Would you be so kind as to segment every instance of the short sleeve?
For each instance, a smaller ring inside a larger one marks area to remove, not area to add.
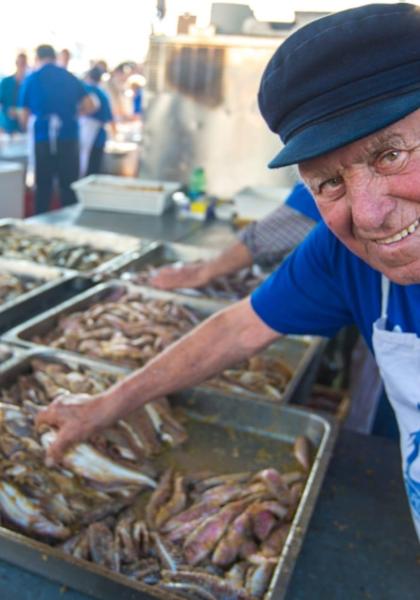
[[[323,223],[319,223],[301,244],[263,284],[255,290],[251,297],[251,303],[258,316],[272,329],[285,334],[305,334],[327,336],[332,336],[343,326],[351,324],[354,320],[348,305],[342,283],[341,273],[345,268],[345,263],[340,254],[340,244]]]

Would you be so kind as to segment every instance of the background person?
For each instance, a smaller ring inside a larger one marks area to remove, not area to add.
[[[57,59],[57,64],[63,68],[67,70],[69,70],[69,64],[71,60],[71,54],[70,52],[66,47],[59,52]]]
[[[92,67],[85,76],[85,86],[88,93],[96,98],[98,105],[96,110],[90,114],[79,117],[80,135],[80,176],[100,173],[107,135],[105,127],[108,123],[114,136],[116,134],[115,125],[108,96],[99,86],[103,72],[99,67]]]
[[[211,260],[187,264],[180,266],[167,266],[160,269],[151,277],[150,282],[155,287],[167,290],[179,288],[195,288],[204,286],[217,277],[229,275],[253,264],[272,264],[279,263],[282,258],[304,239],[314,226],[321,218],[312,197],[304,184],[299,182],[294,187],[290,194],[283,204],[259,221],[252,223],[237,235],[239,240]]]
[[[373,351],[399,425],[404,480],[415,527],[420,538],[420,392],[419,379],[420,341],[420,62],[420,10],[412,4],[371,4],[323,17],[297,30],[276,51],[263,74],[259,94],[259,107],[269,127],[281,136],[284,146],[269,166],[275,168],[298,163],[300,174],[314,196],[323,219],[268,280],[249,297],[216,314],[138,370],[103,393],[84,401],[82,396],[70,396],[52,403],[36,420],[59,428],[59,433],[48,457],[58,459],[69,445],[85,438],[153,399],[196,384],[266,347],[284,333],[334,335],[341,327],[355,322]]]
[[[76,198],[70,184],[79,178],[79,147],[78,114],[88,114],[96,109],[96,105],[81,82],[73,75],[61,67],[56,65],[56,53],[51,45],[40,45],[36,51],[38,69],[26,78],[21,90],[19,104],[21,108],[20,116],[23,126],[27,127],[34,139],[35,177],[36,192],[35,197],[35,212],[39,214],[49,210],[52,197],[54,177],[58,177],[61,203],[63,207],[76,203]],[[28,125],[30,115],[32,123]]]
[[[18,118],[18,102],[21,85],[27,73],[27,57],[25,53],[19,53],[16,58],[16,71],[13,75],[3,78],[0,82],[0,130],[4,130],[7,134],[22,132],[23,130]]]

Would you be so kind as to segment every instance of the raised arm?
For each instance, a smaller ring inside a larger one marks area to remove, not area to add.
[[[229,366],[251,356],[278,338],[279,334],[264,324],[254,311],[249,297],[212,316],[184,337],[172,345],[142,368],[110,388],[107,392],[94,397],[70,396],[57,400],[37,416],[37,426],[44,424],[59,428],[59,434],[55,443],[50,447],[48,456],[51,461],[58,461],[66,449],[76,442],[87,439],[95,432],[108,426],[137,408],[154,399],[200,383]]]

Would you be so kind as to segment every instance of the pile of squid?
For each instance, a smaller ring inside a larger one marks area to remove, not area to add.
[[[125,366],[136,367],[141,366],[199,323],[199,318],[194,312],[181,305],[165,299],[144,299],[139,293],[116,290],[109,299],[92,304],[89,308],[63,316],[59,320],[57,326],[44,336],[33,337],[34,342],[72,351],[93,357],[109,360]]]
[[[25,277],[15,275],[11,273],[2,272],[4,273],[0,273],[0,302],[5,303],[16,299],[16,298],[24,293],[28,292],[40,285],[41,285],[42,281]]]
[[[47,427],[38,432],[34,426],[34,418],[41,407],[55,398],[70,393],[96,393],[108,387],[112,379],[82,367],[75,370],[63,365],[34,359],[29,372],[18,376],[13,384],[2,388],[0,406],[0,515],[5,524],[45,541],[65,540],[73,535],[82,526],[114,514],[134,501],[144,490],[157,488],[156,471],[151,462],[152,457],[168,446],[175,446],[186,440],[186,431],[173,417],[166,399],[156,401],[98,435],[88,443],[80,443],[67,452],[60,467],[45,468],[45,451],[55,439],[57,433]]]
[[[82,271],[88,271],[116,256],[114,252],[108,250],[98,249],[88,244],[72,243],[62,238],[46,237],[15,229],[3,228],[0,231],[0,254],[7,258],[24,258],[39,263],[52,265]]]
[[[232,274],[215,278],[204,287],[194,288],[184,288],[177,290],[192,296],[207,297],[216,299],[229,300],[237,300],[247,296],[258,286],[263,282],[264,278],[259,269],[255,268],[244,268]],[[151,277],[157,273],[156,267],[150,266],[137,272],[128,272],[123,274],[124,279],[128,279],[136,285],[149,286]],[[176,263],[175,268],[178,265],[182,266],[183,263]]]
[[[105,359],[120,365],[135,368],[142,366],[176,340],[184,335],[200,322],[200,317],[187,307],[168,299],[144,299],[139,292],[133,291],[126,293],[117,291],[111,299],[95,303],[86,309],[61,316],[57,325],[46,334],[32,337],[33,342],[84,354],[97,359]],[[205,383],[226,391],[245,393],[244,391],[263,395],[272,400],[280,400],[287,385],[293,375],[293,369],[278,355],[263,353],[229,369]]]
[[[263,598],[268,588],[289,532],[291,522],[303,490],[306,474],[310,467],[310,447],[307,438],[299,437],[295,444],[295,455],[301,466],[300,470],[284,473],[270,467],[255,473],[232,473],[224,475],[200,474],[184,474],[174,468],[168,468],[162,474],[145,507],[141,509],[133,507],[122,511],[119,515],[93,523],[60,546],[63,551],[76,557],[86,559],[141,582],[154,586],[161,591],[172,591],[183,597],[199,600],[251,600]]]

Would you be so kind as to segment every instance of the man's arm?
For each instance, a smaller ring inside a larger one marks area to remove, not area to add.
[[[161,268],[155,275],[151,276],[150,281],[151,285],[163,289],[190,288],[195,288],[204,286],[217,277],[227,275],[235,272],[245,267],[252,265],[253,259],[251,254],[246,245],[238,241],[211,260],[188,264],[178,267],[170,266]]]
[[[37,425],[46,424],[59,428],[59,434],[55,443],[49,449],[48,456],[50,460],[58,461],[66,449],[76,442],[87,439],[95,432],[108,426],[137,408],[154,399],[200,383],[229,366],[251,356],[278,338],[279,334],[264,324],[254,311],[248,298],[214,315],[149,362],[147,365],[110,388],[107,392],[91,398],[72,396],[54,402],[44,411],[38,414]]]

